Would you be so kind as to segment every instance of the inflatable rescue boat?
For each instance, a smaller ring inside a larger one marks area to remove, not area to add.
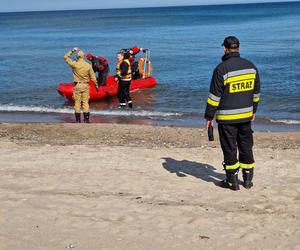
[[[95,86],[93,82],[91,80],[90,83],[90,101],[94,101],[101,100],[105,98],[115,96],[117,95],[118,85],[114,80],[114,76],[110,76],[107,78],[107,82],[106,86],[99,86],[99,88],[98,93]],[[156,78],[152,77],[146,77],[148,78],[143,78],[131,81],[130,90],[130,91],[149,88],[155,87],[157,83]],[[59,94],[66,98],[68,101],[72,102],[73,100],[72,96],[73,94],[73,90],[74,84],[72,83],[60,83],[58,86],[57,90]]]
[[[157,83],[156,78],[152,77],[152,65],[150,61],[150,52],[148,49],[144,49],[145,56],[141,58],[138,63],[138,72],[141,77],[140,79],[132,80],[130,86],[130,91],[149,88],[155,87]],[[118,85],[114,80],[114,76],[109,76],[107,79],[107,84],[104,86],[99,86],[98,93],[94,84],[91,80],[90,83],[90,101],[94,101],[101,100],[105,98],[115,96],[117,95]],[[74,83],[60,83],[57,90],[59,93],[61,95],[71,102],[73,101],[72,94],[73,96],[73,91]]]

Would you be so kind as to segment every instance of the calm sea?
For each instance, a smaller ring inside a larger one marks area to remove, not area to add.
[[[270,128],[282,125],[283,129],[295,128],[299,130],[300,122],[300,2],[286,3],[253,4],[157,8],[39,12],[13,13],[0,13],[0,83],[0,121],[28,121],[71,122],[73,118],[72,105],[59,95],[56,90],[58,83],[71,81],[71,71],[63,59],[63,55],[70,49],[75,46],[85,51],[106,57],[109,61],[113,72],[116,62],[115,56],[118,49],[137,45],[151,50],[151,59],[158,84],[155,89],[139,91],[132,93],[135,104],[135,111],[119,111],[117,99],[113,98],[91,104],[91,111],[94,122],[109,122],[196,126],[202,126],[206,100],[212,72],[215,66],[220,62],[223,51],[221,44],[225,36],[235,35],[241,40],[241,54],[255,63],[260,71],[262,88],[261,102],[259,107],[257,124]]]

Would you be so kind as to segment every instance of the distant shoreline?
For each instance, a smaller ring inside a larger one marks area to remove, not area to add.
[[[0,11],[0,14],[22,13],[28,13],[49,12],[58,12],[77,11],[94,11],[105,10],[103,11],[110,10],[108,11],[115,10],[122,10],[127,9],[125,10],[132,9],[136,10],[139,9],[147,9],[168,8],[188,8],[201,7],[222,6],[226,6],[247,5],[258,5],[279,4],[284,4],[299,3],[300,1],[285,1],[281,2],[267,1],[263,1],[265,2],[247,3],[231,3],[225,4],[227,3],[221,4],[210,4],[190,5],[186,5],[156,6],[146,6],[132,7],[112,8],[92,9],[93,8],[83,9],[66,9],[46,10],[27,10],[7,11]]]

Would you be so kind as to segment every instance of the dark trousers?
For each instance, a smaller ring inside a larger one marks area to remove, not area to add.
[[[131,101],[131,98],[129,94],[130,85],[131,81],[127,81],[119,80],[119,82],[117,96],[119,100],[119,102],[124,104],[124,103]]]
[[[135,80],[141,78],[140,73],[139,75],[138,62],[133,62],[135,63],[131,66],[132,74],[132,79]]]
[[[245,122],[247,123],[227,124],[218,124],[218,128],[220,141],[224,157],[224,163],[227,165],[233,165],[238,162],[246,164],[253,164],[254,160],[252,148],[253,146],[253,132],[251,126],[251,122]],[[239,159],[238,161],[237,154],[237,149],[239,152]]]
[[[107,68],[102,71],[103,72],[98,72],[98,78],[97,76],[98,85],[101,86],[105,86],[107,83],[107,78],[109,74],[109,67],[107,67]]]

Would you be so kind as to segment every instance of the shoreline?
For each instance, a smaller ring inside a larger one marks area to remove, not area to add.
[[[203,128],[205,122],[203,117],[199,116],[190,116],[184,115],[181,117],[168,116],[164,117],[157,117],[149,115],[131,116],[128,110],[126,114],[123,117],[119,110],[113,111],[119,113],[112,115],[101,115],[92,113],[90,119],[92,124],[129,124],[142,125],[174,127],[197,128]],[[36,123],[41,124],[45,123],[54,124],[71,124],[75,122],[74,115],[66,113],[49,113],[27,112],[0,112],[0,123]],[[252,124],[254,131],[269,132],[300,132],[300,124],[288,124],[277,122],[272,123],[263,118],[259,118]],[[215,127],[217,126],[215,121]]]

